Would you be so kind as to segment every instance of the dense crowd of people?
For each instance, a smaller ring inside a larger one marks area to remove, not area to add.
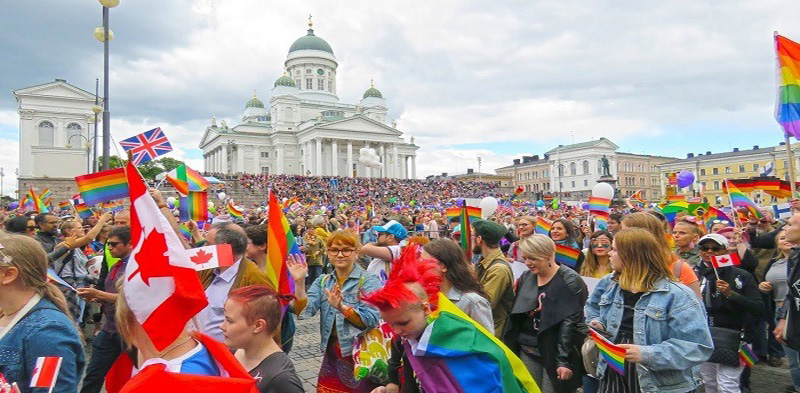
[[[284,209],[300,252],[285,261],[295,294],[280,294],[272,285],[267,267],[267,210],[263,207],[248,208],[241,220],[218,208],[206,223],[184,222],[178,234],[188,247],[229,244],[235,263],[197,272],[209,303],[164,350],[157,350],[126,302],[124,277],[127,261],[136,250],[130,210],[99,214],[85,220],[48,213],[5,212],[0,247],[0,349],[0,372],[25,390],[40,356],[57,356],[63,359],[54,392],[132,391],[147,388],[136,375],[154,362],[164,364],[165,378],[188,375],[209,377],[208,384],[249,384],[259,392],[303,392],[303,386],[290,359],[297,320],[319,316],[319,352],[323,357],[317,384],[318,392],[528,391],[557,392],[693,392],[702,385],[706,392],[744,392],[749,390],[750,368],[740,360],[743,350],[776,367],[788,360],[792,383],[780,391],[800,392],[800,267],[800,209],[787,220],[776,220],[770,211],[735,222],[703,222],[684,212],[670,222],[657,208],[615,207],[603,229],[579,207],[543,208],[520,203],[482,219],[463,222],[444,211],[458,197],[501,196],[494,185],[445,181],[245,175],[234,178],[246,189],[271,187],[300,205]],[[382,371],[364,365],[372,355],[358,343],[382,338],[386,344]],[[155,203],[172,223],[178,216],[158,190],[150,190]],[[618,359],[598,355],[605,348],[594,336],[602,337],[622,353]],[[471,232],[468,249],[463,248],[461,233]],[[719,258],[735,259],[738,263],[718,265]],[[85,345],[91,345],[91,357],[84,357]],[[469,350],[455,350],[470,343]]]

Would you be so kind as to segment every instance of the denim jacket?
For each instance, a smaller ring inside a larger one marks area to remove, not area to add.
[[[49,300],[42,298],[0,341],[0,371],[9,382],[17,382],[22,392],[47,392],[47,389],[38,388],[34,389],[29,388],[31,378],[38,358],[46,356],[62,357],[62,363],[53,392],[76,392],[85,367],[85,357],[83,347],[75,324]]]
[[[642,361],[637,364],[638,378],[642,392],[676,393],[689,391],[699,386],[693,375],[692,369],[709,358],[713,350],[713,345],[707,322],[705,310],[694,293],[682,284],[661,279],[652,291],[644,293],[636,304],[634,314],[634,344],[640,346]],[[623,297],[618,283],[612,280],[612,273],[602,278],[589,298],[585,307],[587,324],[593,321],[601,322],[614,341],[617,336],[623,312]],[[601,357],[598,363],[597,375],[602,378],[607,366]]]
[[[367,272],[356,263],[353,270],[345,281],[342,290],[343,305],[353,307],[367,328],[363,330],[348,322],[344,315],[328,304],[325,289],[332,290],[338,281],[333,273],[319,276],[310,287],[307,294],[308,300],[307,305],[301,314],[308,317],[314,316],[317,312],[321,313],[320,325],[321,341],[321,350],[325,352],[335,323],[342,356],[351,356],[355,337],[361,333],[377,326],[379,318],[378,310],[360,300],[361,293],[370,293],[380,288],[380,280],[374,275]],[[363,283],[359,292],[359,286],[363,275]],[[323,279],[325,288],[322,288]]]

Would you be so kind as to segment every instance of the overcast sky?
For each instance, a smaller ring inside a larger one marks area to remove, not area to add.
[[[308,14],[313,14],[315,33],[331,44],[339,63],[338,93],[342,103],[357,103],[372,78],[389,102],[389,121],[397,120],[399,129],[421,146],[417,158],[418,177],[440,172],[461,173],[476,166],[480,155],[486,173],[524,154],[540,154],[556,146],[605,136],[620,146],[620,151],[684,157],[687,152],[721,151],[777,144],[783,137],[773,117],[775,90],[774,30],[800,42],[800,9],[795,1],[664,1],[660,2],[610,1],[405,1],[393,4],[370,1],[266,2],[262,0],[124,0],[111,11],[112,44],[110,92],[113,136],[118,140],[160,125],[178,148],[172,155],[202,169],[198,140],[212,115],[236,125],[254,88],[266,103],[275,78],[280,77],[289,45],[305,33]],[[93,29],[101,24],[101,6],[94,0],[4,1],[0,27],[0,92],[0,160],[10,184],[17,164],[18,116],[11,90],[60,79],[92,92],[95,78],[102,78],[102,45],[92,37]]]

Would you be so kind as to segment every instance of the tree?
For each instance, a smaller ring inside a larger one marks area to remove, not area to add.
[[[115,155],[113,155],[109,157],[109,162],[110,168],[105,168],[107,169],[111,169],[124,167],[126,164],[128,162]],[[97,166],[99,172],[102,168],[103,162],[102,157],[98,157],[98,162]]]
[[[144,178],[154,180],[157,175],[164,172],[164,168],[160,165],[158,161],[149,161],[144,163],[137,166],[137,168],[140,172]]]
[[[178,167],[184,164],[184,162],[170,157],[164,157],[154,161],[158,162],[165,172],[169,172]]]

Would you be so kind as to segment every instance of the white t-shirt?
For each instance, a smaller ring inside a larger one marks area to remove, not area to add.
[[[367,268],[367,272],[371,273],[377,276],[380,280],[381,284],[385,284],[386,281],[391,270],[391,263],[398,259],[400,257],[401,249],[401,245],[394,245],[390,246],[386,246],[389,250],[392,257],[392,261],[386,261],[382,259],[378,258],[373,258],[370,262]]]

